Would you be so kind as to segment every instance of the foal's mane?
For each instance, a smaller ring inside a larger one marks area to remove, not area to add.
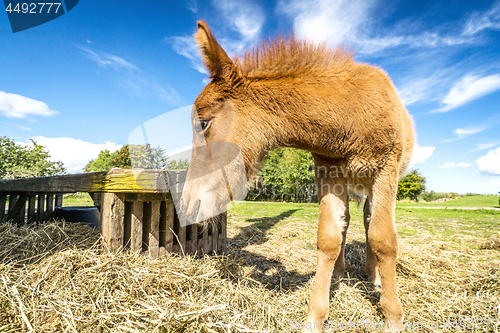
[[[251,50],[245,50],[243,56],[235,56],[233,60],[242,74],[250,78],[294,77],[303,76],[329,75],[337,73],[339,70],[344,69],[354,62],[352,52],[343,47],[334,48],[330,48],[325,42],[319,43],[299,39],[292,33],[288,38],[280,34],[267,42],[263,41]]]

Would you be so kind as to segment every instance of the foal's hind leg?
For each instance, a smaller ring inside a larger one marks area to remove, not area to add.
[[[376,288],[381,288],[381,284],[378,263],[377,259],[371,248],[369,241],[368,232],[370,224],[371,218],[371,206],[370,202],[372,197],[367,197],[365,202],[363,211],[364,213],[364,223],[366,239],[366,254],[365,269],[368,276],[368,281],[374,284]]]
[[[398,172],[397,168],[391,168],[388,162],[385,170],[381,171],[379,175],[375,179],[371,193],[372,196],[371,219],[367,234],[368,234],[369,245],[378,262],[381,284],[381,292],[380,305],[387,323],[390,323],[391,327],[396,328],[402,325],[403,315],[402,307],[396,289],[396,267],[397,245],[397,237],[395,225],[395,205],[398,181]]]

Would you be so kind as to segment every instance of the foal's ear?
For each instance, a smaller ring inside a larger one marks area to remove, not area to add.
[[[204,21],[198,21],[197,24],[198,29],[194,36],[197,43],[200,48],[202,59],[205,65],[208,69],[212,78],[223,78],[229,80],[234,77],[237,72],[236,66],[219,44]]]

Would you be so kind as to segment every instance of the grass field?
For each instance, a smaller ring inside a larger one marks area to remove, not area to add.
[[[28,332],[30,328],[38,332],[291,332],[290,321],[304,322],[312,287],[316,263],[316,229],[318,214],[317,204],[242,202],[228,212],[228,255],[223,257],[204,257],[200,259],[172,255],[156,260],[128,253],[99,255],[99,232],[79,224],[49,223],[36,229],[18,228],[7,225],[0,225],[0,332]],[[397,267],[399,293],[405,312],[405,322],[418,328],[414,331],[437,332],[424,325],[439,322],[439,332],[500,332],[500,323],[493,323],[500,318],[500,210],[423,209],[398,203],[396,218],[399,237],[399,253]],[[340,281],[334,281],[330,296],[330,320],[337,323],[364,320],[366,325],[358,326],[357,331],[373,331],[367,324],[381,321],[377,305],[380,296],[366,280],[364,269],[364,234],[361,209],[351,205],[351,220],[346,248],[346,273]]]
[[[89,194],[85,192],[79,192],[77,193],[65,194],[63,197],[63,205],[64,207],[73,206],[90,206],[94,205],[93,201]]]
[[[409,206],[434,207],[438,206],[443,207],[467,207],[490,208],[499,208],[499,196],[495,195],[473,195],[469,196],[462,196],[459,198],[439,203],[429,202],[414,202],[402,201],[398,202],[398,206]]]

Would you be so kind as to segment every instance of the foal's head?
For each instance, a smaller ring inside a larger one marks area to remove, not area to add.
[[[187,224],[203,221],[224,212],[231,200],[242,200],[246,195],[246,179],[251,170],[250,162],[255,160],[255,147],[261,139],[255,130],[255,120],[248,117],[255,108],[245,90],[245,81],[237,67],[218,43],[204,22],[198,22],[198,29],[195,38],[200,48],[203,61],[209,71],[212,80],[203,90],[194,103],[191,116],[193,131],[193,152],[180,203],[180,210],[187,219]]]

